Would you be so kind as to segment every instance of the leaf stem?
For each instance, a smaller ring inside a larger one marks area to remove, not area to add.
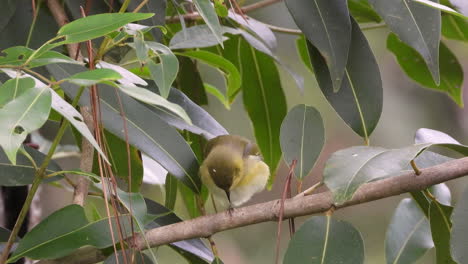
[[[411,163],[411,166],[413,169],[416,175],[420,175],[421,173],[420,169],[419,169],[414,161],[415,160],[411,160],[410,165]]]

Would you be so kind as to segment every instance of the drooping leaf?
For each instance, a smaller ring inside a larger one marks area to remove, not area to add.
[[[444,205],[435,201],[431,201],[429,209],[429,217],[432,236],[436,249],[436,253],[437,263],[456,264],[456,262],[452,259],[450,251],[450,234],[452,225],[451,218],[453,207]]]
[[[16,47],[11,47],[4,50],[2,52],[5,56],[0,56],[0,65],[9,65],[20,66],[24,64],[29,58],[33,54],[34,50],[23,46],[14,46]],[[49,50],[42,53],[38,56],[36,56],[28,63],[28,67],[33,68],[53,63],[60,63],[83,64],[75,60],[58,52]]]
[[[346,0],[337,0],[333,1],[325,0],[286,0],[285,3],[289,10],[297,25],[308,39],[319,52],[323,58],[328,69],[334,93],[338,91],[345,76],[345,68],[347,64],[349,50],[351,42],[351,24],[348,10]]]
[[[149,0],[148,2],[147,0],[138,12],[149,13],[155,12],[155,15],[147,19],[138,22],[143,25],[152,26],[151,33],[156,42],[160,42],[162,37],[162,33],[160,28],[153,26],[162,26],[165,24],[166,6],[166,0]],[[143,0],[139,0],[137,1],[130,1],[129,6],[128,4],[128,9],[133,11],[139,6],[140,6]],[[121,3],[124,0],[120,0]]]
[[[232,63],[221,56],[215,54],[210,52],[204,51],[189,51],[182,53],[178,53],[178,55],[185,56],[191,58],[196,59],[209,65],[216,68],[220,69],[225,75],[227,83],[227,95],[230,99],[232,103],[232,101],[239,90],[241,85],[241,78],[240,74],[238,70]]]
[[[206,92],[214,96],[223,104],[225,108],[229,110],[230,109],[230,105],[229,101],[221,91],[217,88],[216,87],[206,83],[204,83],[204,88]]]
[[[370,5],[367,0],[347,0],[348,4],[349,10],[353,18],[357,21],[362,23],[363,22],[375,22],[379,23],[382,20],[378,14],[374,11]]]
[[[440,131],[435,130],[426,128],[421,128],[416,131],[414,140],[416,144],[429,143],[445,143],[456,144],[460,144],[459,142],[449,135]]]
[[[395,34],[390,34],[387,40],[387,48],[394,53],[400,65],[407,75],[412,79],[425,87],[447,93],[459,106],[463,107],[462,89],[463,77],[463,69],[455,56],[442,41],[439,48],[440,54],[440,83],[438,86],[430,77],[431,74],[426,64],[420,55],[413,49],[398,39]]]
[[[50,89],[47,87],[38,88],[30,87],[19,96],[4,105],[0,110],[0,139],[0,144],[11,163],[16,165],[16,155],[18,150],[27,136],[27,134],[41,127],[47,120],[51,107],[51,96]]]
[[[169,45],[170,49],[179,49],[202,48],[214,46],[219,44],[219,42],[214,35],[210,28],[206,25],[195,25],[179,31],[171,38]],[[240,31],[234,28],[223,26],[221,26],[222,34],[228,33],[233,35],[241,33]],[[226,41],[229,37],[222,36],[222,42]]]
[[[284,159],[288,165],[292,164],[293,160],[296,160],[297,162],[294,172],[296,176],[301,180],[310,173],[318,158],[324,145],[325,135],[323,121],[319,112],[313,107],[301,104],[296,106],[291,109],[283,121],[280,133],[280,141]]]
[[[154,15],[153,13],[106,13],[104,14],[99,14],[86,17],[80,18],[65,25],[58,31],[57,35],[65,37],[64,44],[81,42],[103,36],[131,22],[148,19]]]
[[[83,246],[88,245],[100,248],[105,248],[113,244],[109,224],[109,219],[107,218],[94,222],[88,222],[85,215],[84,209],[78,205],[69,205],[53,213],[45,219],[24,236],[8,262],[11,262],[25,256],[34,259],[46,259],[62,257]],[[130,221],[128,216],[121,216],[119,222],[122,227],[123,232],[122,236],[125,237],[131,235]],[[117,219],[113,216],[110,220],[112,224],[113,233],[117,231]]]
[[[468,188],[466,188],[460,198],[453,211],[452,220],[453,226],[452,226],[450,242],[451,248],[451,255],[456,262],[461,263],[468,263],[468,252],[465,245],[468,245],[468,236],[466,235],[468,231],[468,221],[465,220],[468,219]]]
[[[414,1],[423,5],[425,5],[434,9],[436,9],[446,13],[460,17],[464,19],[468,19],[468,16],[463,15],[463,14],[458,12],[450,7],[440,4],[439,3],[427,0],[414,0]]]
[[[394,32],[402,41],[416,50],[421,55],[428,66],[432,78],[437,85],[440,82],[439,69],[439,49],[441,22],[441,18],[440,11],[420,4],[414,1],[410,1],[406,0],[402,1],[370,0],[370,2],[376,12],[381,16],[392,32]]]
[[[254,35],[258,37],[270,50],[274,52],[277,47],[277,41],[276,37],[270,28],[265,24],[257,20],[247,16],[238,14],[231,10],[229,12],[229,18],[235,21],[239,24],[245,28]]]
[[[191,218],[195,218],[201,216],[202,214],[199,209],[199,207],[197,203],[197,198],[195,194],[192,190],[188,188],[184,185],[178,185],[179,192],[181,196],[187,211],[190,217]]]
[[[4,151],[0,149],[0,186],[22,186],[32,184],[35,176],[35,169],[32,163],[27,157],[20,153],[17,154],[16,161],[16,165],[12,164],[9,160]],[[45,155],[38,151],[30,147],[24,146],[26,151],[33,159],[37,165],[37,167],[41,165],[45,157]],[[45,172],[48,174],[57,172],[62,170],[60,167],[53,159],[49,164]],[[45,182],[57,180],[62,177],[54,177],[45,180]]]
[[[157,64],[151,60],[147,61],[147,64],[152,78],[158,86],[160,93],[162,97],[167,98],[171,87],[177,75],[179,68],[179,64],[177,58],[168,47],[156,42],[148,42],[148,41],[144,43],[151,49],[158,54],[159,62]]]
[[[111,69],[96,69],[92,70],[80,72],[69,77],[64,80],[66,80],[72,83],[82,86],[90,86],[99,83],[110,81],[115,81],[122,78],[120,74],[115,71]]]
[[[379,120],[382,111],[383,99],[383,89],[378,65],[367,41],[364,35],[356,22],[352,18],[352,32],[349,56],[345,71],[341,89],[336,94],[333,90],[332,78],[325,64],[325,58],[318,52],[316,48],[309,44],[309,52],[316,77],[322,92],[338,114],[353,131],[368,141],[369,137],[374,130]]]
[[[194,0],[193,3],[205,22],[211,30],[213,33],[216,39],[219,43],[222,47],[223,45],[223,38],[222,36],[223,32],[213,5],[212,5],[211,1],[207,0]]]
[[[120,83],[126,85],[138,85],[147,86],[148,84],[146,81],[135,74],[124,68],[120,66],[103,61],[96,62],[96,66],[99,67],[113,70],[118,73],[122,76],[122,78],[117,80]]]
[[[170,210],[174,210],[174,208],[177,196],[177,181],[175,177],[170,174],[166,176],[165,186],[164,184],[165,190],[165,207],[169,209]]]
[[[124,121],[121,115],[121,104],[123,107],[124,117],[127,125],[129,138],[129,143],[159,162],[163,167],[196,192],[200,191],[201,182],[198,176],[198,169],[199,165],[193,153],[187,144],[176,130],[169,126],[154,113],[128,96],[117,90],[111,87],[104,86],[99,88],[102,121],[105,128],[122,139],[125,139]],[[66,78],[74,73],[82,71],[81,67],[74,65],[49,65],[48,70],[58,79]],[[72,84],[63,83],[62,87],[66,94],[73,99],[77,92],[77,87]],[[80,105],[89,105],[89,95],[86,90],[81,97]]]
[[[274,172],[281,157],[281,151],[279,138],[281,122],[286,115],[287,109],[285,97],[281,84],[277,68],[272,58],[256,50],[245,42],[241,42],[239,58],[241,67],[243,99],[245,107],[253,124],[256,140],[265,162],[270,168],[272,175],[269,180],[269,187],[273,183],[274,177]]]
[[[329,216],[314,216],[305,222],[294,235],[289,243],[288,247],[283,260],[284,264],[308,263],[313,264],[352,263],[357,264],[364,263],[364,244],[361,236],[358,230],[353,227],[350,223],[333,219]]]
[[[307,46],[307,41],[304,36],[305,35],[302,35],[296,39],[296,48],[299,56],[306,67],[306,68],[312,72],[313,72],[313,70],[309,53]]]
[[[177,87],[185,94],[195,103],[199,105],[204,105],[208,104],[207,97],[202,79],[196,63],[195,63],[189,58],[182,56],[178,57],[180,68],[177,78]]]
[[[415,201],[407,197],[400,202],[393,215],[386,233],[385,248],[386,263],[391,264],[395,264],[414,263],[430,249],[434,246],[431,236],[431,231],[428,220]]]
[[[442,33],[444,37],[451,39],[459,40],[464,41],[468,41],[468,20],[456,16],[445,14],[443,15],[442,16]]]

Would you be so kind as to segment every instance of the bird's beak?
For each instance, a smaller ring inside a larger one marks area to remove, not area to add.
[[[227,196],[229,202],[231,205],[230,195],[230,191],[229,190],[225,190],[225,192]]]

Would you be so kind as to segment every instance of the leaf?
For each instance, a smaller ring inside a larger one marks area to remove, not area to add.
[[[414,263],[426,253],[430,249],[434,247],[431,235],[431,230],[427,219],[418,206],[416,202],[409,198],[405,198],[400,202],[393,215],[386,233],[385,248],[386,263],[398,264],[409,263]]]
[[[429,209],[429,217],[432,236],[435,245],[437,262],[438,263],[457,264],[453,260],[450,253],[450,233],[452,225],[450,217],[451,218],[453,207],[449,206],[443,205],[435,201],[431,201]]]
[[[262,41],[270,50],[275,51],[277,47],[277,41],[276,37],[270,28],[265,24],[259,21],[245,15],[241,15],[234,12],[235,11],[229,10],[229,18],[235,21],[243,27],[247,29]]]
[[[345,77],[345,68],[347,64],[349,50],[351,42],[351,24],[347,6],[345,0],[337,0],[333,1],[325,0],[286,0],[285,3],[297,25],[308,39],[319,52],[325,60],[331,79],[333,90],[335,92],[339,91],[342,82]]]
[[[324,144],[325,136],[323,121],[319,112],[313,107],[300,104],[302,105],[297,105],[291,109],[283,121],[280,133],[280,142],[284,160],[286,161],[288,165],[292,164],[293,160],[296,160],[297,162],[294,172],[296,176],[301,180],[310,173],[316,162],[320,154]]]
[[[287,264],[306,263],[315,264],[350,263],[357,264],[364,263],[364,246],[362,238],[358,230],[347,222],[333,219],[329,216],[313,216],[308,220],[299,228],[290,241],[282,263]]]
[[[2,53],[6,56],[0,56],[0,65],[9,65],[20,66],[24,64],[30,57],[35,51],[31,49],[23,46],[15,46],[2,50]],[[58,52],[49,50],[41,53],[40,55],[34,57],[28,64],[29,68],[33,68],[53,63],[62,63],[79,64],[83,64],[75,60]]]
[[[152,223],[148,224],[146,228],[154,228],[179,222],[183,221],[179,217],[172,212],[163,206],[149,199],[145,199],[148,211],[150,215],[156,216]],[[213,255],[210,249],[208,249],[201,239],[196,238],[194,239],[185,240],[172,243],[170,244],[174,249],[180,253],[187,252],[194,255],[198,258],[209,262],[213,260]]]
[[[169,45],[169,49],[181,49],[202,48],[214,46],[219,44],[219,43],[214,34],[208,26],[209,25],[195,25],[179,31],[171,38]],[[221,26],[222,34],[228,33],[233,35],[241,33],[240,31],[234,28],[223,26]],[[222,41],[225,42],[228,38],[222,35]]]
[[[300,35],[296,40],[296,48],[299,56],[302,61],[308,70],[313,73],[313,70],[309,53],[307,46],[307,41],[304,36],[305,35]]]
[[[0,149],[0,186],[22,186],[32,184],[35,176],[35,169],[33,165],[27,157],[20,153],[17,154],[16,161],[16,165],[12,164],[9,160],[4,151]],[[24,146],[25,150],[32,158],[39,167],[41,165],[46,156],[40,152],[30,147]],[[54,173],[62,170],[60,167],[54,160],[51,160],[45,172],[47,174]],[[44,180],[44,182],[48,182],[57,180],[63,177],[53,177]]]
[[[335,152],[326,163],[324,171],[324,181],[328,188],[332,191],[335,204],[341,204],[352,198],[355,191],[364,183],[393,176],[399,173],[407,168],[411,160],[412,160],[423,151],[432,146],[440,146],[455,150],[465,155],[468,154],[468,147],[449,143],[427,143],[423,144],[417,144],[403,148],[390,150],[378,147],[353,147]]]
[[[14,0],[8,0],[3,2],[2,9],[0,9],[0,33],[8,23],[10,19],[14,14],[17,6],[17,2]]]
[[[50,259],[62,257],[83,246],[88,245],[102,249],[113,245],[109,224],[109,219],[107,218],[94,222],[88,222],[85,215],[84,209],[78,205],[69,205],[53,213],[36,226],[24,236],[8,262],[13,262],[22,257],[28,257],[34,259]],[[124,238],[132,234],[128,216],[120,216],[119,223],[122,228]],[[111,218],[113,232],[117,232],[117,219],[114,217]]]
[[[380,16],[374,11],[370,5],[367,0],[347,0],[348,4],[349,10],[353,18],[358,22],[375,22],[379,23],[382,20]]]
[[[463,77],[463,69],[455,56],[442,41],[440,47],[440,83],[438,86],[430,77],[430,72],[420,55],[414,50],[399,40],[394,34],[390,34],[387,40],[387,48],[393,52],[402,68],[409,77],[418,83],[426,87],[446,93],[461,107],[463,107],[462,89]]]
[[[179,68],[179,64],[177,58],[168,47],[156,42],[145,42],[147,46],[155,52],[157,52],[158,56],[160,62],[156,64],[151,60],[147,61],[147,65],[150,71],[151,76],[157,85],[159,89],[160,93],[163,98],[167,98],[172,84],[176,78]]]
[[[154,26],[161,26],[165,24],[166,5],[166,0],[150,0],[146,1],[139,11],[139,12],[148,13],[154,12],[155,15],[147,19],[138,22],[143,25],[152,26],[151,33],[156,42],[160,42],[162,37],[162,33],[160,28]],[[144,1],[142,0],[137,1],[130,1],[128,8],[129,10],[133,11]],[[123,2],[122,0],[119,2]]]
[[[31,78],[19,78],[19,76],[15,77],[17,78],[10,79],[0,86],[0,92],[1,90],[0,99],[0,109],[4,107],[5,105],[6,104],[14,100],[35,86],[35,81]]]
[[[199,192],[201,184],[198,174],[198,169],[199,165],[193,153],[187,144],[177,131],[161,120],[157,115],[128,96],[112,88],[113,87],[99,87],[99,92],[102,120],[103,124],[106,129],[122,139],[125,139],[123,119],[121,115],[121,109],[120,105],[124,106],[124,116],[127,127],[129,138],[129,143],[159,162],[163,167],[196,192]],[[74,73],[82,71],[82,68],[75,65],[65,65],[49,65],[48,69],[56,79],[61,79],[66,78]],[[62,88],[69,97],[73,98],[77,92],[77,88],[74,84],[63,83]],[[89,105],[89,95],[86,90],[81,97],[79,105]]]
[[[115,81],[122,78],[120,74],[115,71],[111,69],[95,69],[93,70],[85,71],[77,73],[63,80],[66,80],[72,83],[76,84],[80,86],[90,86],[95,84],[104,82],[109,81]]]
[[[26,92],[4,105],[0,110],[0,139],[0,144],[12,164],[16,164],[16,155],[18,150],[29,133],[41,127],[47,120],[51,107],[51,96],[49,87],[35,88],[30,87]]]
[[[103,14],[99,14],[81,18],[67,24],[58,30],[57,36],[61,36],[66,37],[62,44],[65,44],[81,42],[103,36],[131,22],[148,19],[154,15],[153,13],[107,13]]]
[[[213,33],[216,39],[219,43],[222,47],[223,45],[222,29],[218,19],[217,15],[213,6],[209,0],[194,0],[193,3],[205,22],[211,30]]]
[[[195,103],[198,105],[204,105],[208,104],[207,96],[205,92],[204,85],[202,80],[196,63],[195,63],[189,58],[181,56],[178,57],[180,68],[177,78],[177,87],[185,94]]]
[[[435,130],[426,128],[421,128],[416,131],[415,136],[415,142],[416,144],[429,143],[442,143],[440,144],[446,143],[458,145],[460,145],[460,143],[452,137],[440,131]]]
[[[166,176],[165,187],[165,207],[169,209],[170,210],[174,210],[175,205],[177,196],[177,181],[175,177],[169,174]]]
[[[450,242],[451,248],[451,254],[454,260],[460,263],[468,263],[468,252],[466,246],[468,243],[468,236],[466,235],[468,231],[468,221],[465,220],[468,219],[468,188],[465,188],[455,207],[453,211],[452,218],[452,226]]]
[[[193,102],[182,92],[176,89],[172,88],[168,98],[169,101],[182,107],[186,112],[192,122],[191,124],[183,121],[178,117],[162,108],[157,106],[146,106],[168,124],[180,130],[186,130],[196,134],[204,136],[207,140],[217,136],[228,134],[227,130],[223,127],[207,112],[204,109]],[[151,84],[148,89],[155,89]]]
[[[450,15],[443,15],[442,18],[442,33],[444,37],[451,39],[459,40],[464,41],[468,41],[468,21],[462,18],[456,16]]]
[[[117,255],[114,251],[103,263],[104,264],[111,264],[124,263],[127,261],[124,257],[122,250],[121,250],[117,252]],[[144,253],[140,252],[136,252],[135,256],[132,259],[132,264],[152,264],[154,263],[150,257],[149,257]],[[132,256],[132,254],[131,250],[127,250],[126,255],[128,259],[128,256]]]
[[[199,207],[197,203],[197,198],[195,193],[190,189],[183,185],[178,185],[178,188],[182,198],[187,211],[191,219],[198,217],[203,215],[202,214],[199,209]]]
[[[117,80],[119,83],[129,85],[140,85],[147,86],[148,84],[147,82],[135,74],[124,68],[120,66],[103,61],[99,61],[96,65],[97,67],[109,69],[113,70],[121,75],[122,78]]]
[[[217,257],[210,263],[213,264],[224,264],[224,262],[218,257]]]
[[[205,83],[204,84],[204,88],[206,92],[214,96],[223,104],[225,108],[229,110],[230,109],[230,105],[229,101],[224,95],[224,94],[215,87],[209,84]]]
[[[376,12],[381,16],[392,32],[393,32],[405,43],[413,48],[422,56],[428,67],[435,84],[439,84],[440,80],[439,71],[439,49],[441,22],[440,11],[422,5],[414,1],[406,0],[402,1],[370,0],[370,2]]]
[[[275,171],[281,156],[281,151],[279,139],[281,122],[286,115],[287,111],[286,101],[284,93],[282,89],[278,71],[274,62],[270,57],[256,50],[244,42],[242,42],[240,48],[241,71],[242,75],[244,108],[245,107],[253,124],[256,140],[265,162],[269,167],[271,172]],[[274,174],[273,172],[268,184],[270,188],[274,180]]]
[[[309,52],[314,70],[320,89],[334,109],[345,122],[356,133],[368,141],[378,122],[382,111],[383,99],[383,88],[378,65],[367,41],[364,35],[356,22],[352,18],[352,32],[349,57],[345,70],[345,74],[340,91],[335,93],[333,90],[331,77],[325,64],[325,59],[319,53],[316,48],[309,44]]]
[[[0,228],[0,242],[7,242],[10,235],[11,231],[5,228],[1,227]]]
[[[427,0],[413,0],[417,3],[419,3],[430,7],[441,11],[446,13],[454,15],[460,17],[464,19],[468,19],[468,16],[466,16],[447,6],[434,2]]]
[[[178,53],[178,55],[184,56],[195,59],[199,60],[213,67],[218,68],[224,73],[226,78],[227,84],[227,95],[232,104],[234,97],[239,91],[241,84],[241,76],[238,70],[232,63],[221,56],[215,54],[210,52],[204,51],[188,51],[183,53]]]

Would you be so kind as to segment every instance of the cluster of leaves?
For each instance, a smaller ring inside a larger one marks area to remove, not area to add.
[[[222,1],[194,0],[193,4],[202,19],[186,23],[182,16],[191,8],[160,0],[120,2],[130,13],[107,13],[115,7],[100,3],[92,7],[90,16],[83,18],[76,12],[80,1],[65,1],[64,5],[76,20],[60,28],[55,36],[50,36],[50,28],[41,27],[51,15],[38,8],[30,35],[39,34],[41,43],[34,49],[23,46],[25,39],[14,40],[1,52],[0,69],[8,78],[0,87],[0,147],[0,165],[3,172],[0,182],[1,186],[21,186],[33,183],[39,167],[44,166],[43,182],[54,182],[67,172],[92,178],[97,192],[103,189],[97,161],[92,172],[64,171],[47,155],[21,145],[27,134],[43,126],[47,120],[62,120],[62,125],[71,125],[79,141],[86,138],[122,181],[121,188],[132,186],[127,192],[118,189],[117,198],[131,215],[103,216],[95,209],[88,216],[82,207],[75,205],[65,207],[49,216],[20,240],[9,261],[24,257],[43,259],[63,257],[80,247],[87,245],[106,250],[114,244],[109,230],[123,230],[122,236],[181,221],[172,211],[179,193],[192,218],[200,215],[199,201],[205,201],[208,194],[198,176],[204,140],[228,133],[201,105],[207,104],[207,94],[211,94],[228,109],[240,94],[253,126],[258,145],[267,164],[274,172],[282,156],[287,165],[296,162],[294,172],[300,181],[309,174],[319,156],[325,141],[324,125],[320,113],[313,107],[301,104],[288,111],[279,73],[279,68],[290,74],[300,90],[304,90],[302,78],[289,69],[276,54],[276,37],[267,25],[227,9]],[[296,42],[298,53],[308,69],[315,74],[321,91],[343,121],[368,144],[382,112],[383,92],[378,64],[363,32],[362,23],[379,23],[391,29],[386,44],[408,76],[423,86],[445,92],[459,105],[463,105],[461,94],[463,71],[455,56],[441,40],[441,33],[445,38],[468,41],[468,18],[456,11],[447,0],[441,4],[425,0],[388,1],[384,0],[284,0],[301,33]],[[454,211],[450,204],[450,192],[444,184],[429,190],[412,193],[414,199],[404,199],[396,210],[386,236],[387,263],[412,263],[434,246],[440,263],[463,262],[468,256],[462,249],[466,239],[461,230],[466,229],[466,203],[459,203]],[[433,146],[443,146],[467,156],[468,149],[443,133],[424,129],[417,132],[415,145],[399,149],[363,146],[345,149],[334,153],[326,163],[323,182],[332,191],[336,205],[348,201],[359,187],[368,182],[393,176],[408,169],[411,160],[423,168],[446,162],[449,158],[425,150]],[[351,224],[326,217],[312,217],[299,229],[289,244],[283,263],[301,263],[305,259],[318,259],[317,263],[364,263],[364,245],[359,232]],[[165,206],[143,197],[139,192],[143,176],[141,152],[167,169]],[[99,146],[75,107],[94,105],[91,91],[86,88],[95,85],[106,146]],[[192,263],[219,262],[200,239],[172,243],[171,247]],[[59,52],[64,45],[92,40],[96,51],[94,60],[85,62],[98,68],[87,69],[85,64]],[[0,20],[0,32],[18,31],[16,20],[24,15],[14,2],[8,1],[4,20]],[[205,83],[198,70],[200,62],[221,72],[225,82],[224,88]],[[180,22],[163,26],[166,16],[181,17]],[[0,229],[0,241],[6,241],[9,230]],[[141,263],[156,261],[150,250],[152,257],[142,256]],[[117,256],[111,255],[105,263],[113,263]],[[275,182],[273,173],[268,186]],[[125,150],[130,143],[130,156]],[[115,252],[120,258],[125,251]]]

